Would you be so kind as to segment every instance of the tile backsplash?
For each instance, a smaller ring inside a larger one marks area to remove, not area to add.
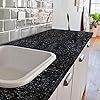
[[[53,11],[52,6],[53,8],[52,0],[0,0],[0,43],[3,43],[14,40],[34,34],[47,30],[52,28],[52,13]],[[24,14],[23,16],[21,15]]]

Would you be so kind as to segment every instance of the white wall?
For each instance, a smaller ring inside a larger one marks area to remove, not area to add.
[[[89,10],[89,6],[90,0],[85,0],[84,5],[84,25],[85,31],[88,31],[86,32],[90,31],[90,27],[89,23],[90,23]]]
[[[54,0],[53,3],[53,28],[57,28],[66,29],[67,27],[66,23],[67,24],[66,16],[66,12],[63,5],[65,4],[62,2],[66,0]],[[65,5],[68,6],[68,4]],[[59,24],[60,24],[60,25],[59,26]]]
[[[74,6],[74,1],[76,0],[54,0],[53,3],[54,3],[53,10],[53,28],[60,29],[68,29],[68,22],[66,16],[67,12],[69,14],[70,18],[70,26],[71,30],[74,30],[79,31],[80,30],[81,20],[81,16],[82,12],[77,12],[77,7]]]

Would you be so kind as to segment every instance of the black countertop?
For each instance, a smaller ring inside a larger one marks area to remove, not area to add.
[[[48,100],[61,81],[64,77],[65,75],[73,64],[82,50],[85,46],[91,37],[93,33],[89,32],[84,32],[70,31],[58,30],[54,30],[52,29],[41,33],[18,40],[8,43],[6,44],[8,45],[12,45],[35,49],[38,49],[52,52],[56,54],[57,59],[46,69],[34,79],[29,83],[28,84],[21,87],[11,89],[1,88],[0,89],[0,100]]]

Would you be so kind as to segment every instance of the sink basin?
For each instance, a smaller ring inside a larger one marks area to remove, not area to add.
[[[6,45],[4,46],[0,46],[0,87],[7,88],[12,88],[22,86],[30,82],[31,81],[45,69],[56,59],[56,55],[53,53],[45,51],[40,50],[32,49],[21,47]]]

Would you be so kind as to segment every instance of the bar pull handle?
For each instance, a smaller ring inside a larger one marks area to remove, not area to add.
[[[72,75],[73,77],[72,73],[71,74],[70,72],[64,81],[64,86],[68,86],[72,79]]]
[[[79,62],[82,62],[84,60],[85,56],[83,53],[79,58]]]

